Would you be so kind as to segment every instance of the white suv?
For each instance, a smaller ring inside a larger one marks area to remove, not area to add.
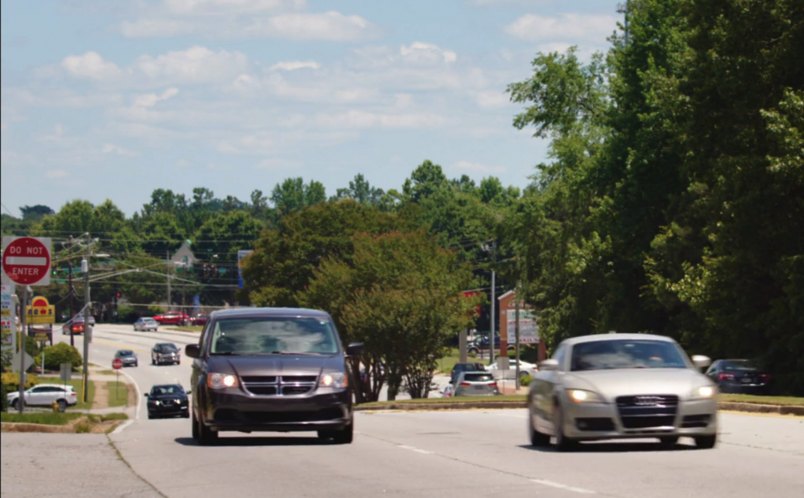
[[[77,395],[72,385],[46,384],[40,384],[30,388],[24,392],[24,405],[29,406],[51,406],[55,402],[58,406],[60,411],[64,411],[69,406],[74,406],[77,402]],[[19,392],[7,393],[7,399],[10,406],[17,410],[19,399]]]

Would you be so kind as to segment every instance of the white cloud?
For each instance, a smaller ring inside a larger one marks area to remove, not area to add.
[[[479,107],[486,109],[502,108],[510,104],[509,95],[502,91],[482,91],[474,93],[474,98]]]
[[[594,40],[598,42],[605,40],[616,28],[617,18],[605,15],[594,15],[562,14],[557,17],[550,17],[531,14],[527,14],[519,18],[505,28],[505,32],[516,38],[531,42],[536,41],[546,42],[559,40],[564,41],[572,41],[574,45],[584,40]]]
[[[134,152],[123,147],[113,144],[106,143],[102,146],[101,151],[104,154],[111,155],[115,155],[127,157],[131,157],[135,156]]]
[[[493,175],[499,174],[505,172],[505,167],[498,165],[493,165],[485,164],[462,160],[455,163],[452,169],[460,173],[472,174]]]
[[[296,13],[279,15],[262,19],[258,18],[252,19],[250,23],[241,28],[241,35],[260,37],[264,36],[298,40],[351,41],[360,40],[373,35],[376,30],[372,24],[362,17],[353,15],[349,16],[333,11],[323,13]]]
[[[443,125],[447,120],[441,116],[429,112],[417,113],[397,113],[387,114],[356,110],[351,110],[342,113],[320,114],[314,119],[317,125],[334,128],[400,128],[429,128]]]
[[[247,69],[248,61],[246,56],[238,52],[219,51],[215,52],[200,46],[194,46],[187,50],[171,52],[155,57],[147,56],[140,56],[135,65],[136,69],[152,80],[174,83],[210,83],[218,81],[231,81]]]
[[[120,69],[114,64],[106,61],[96,52],[91,51],[79,56],[69,56],[63,59],[61,65],[64,69],[74,76],[81,78],[85,78],[95,80],[105,80],[117,78],[121,73]]]
[[[288,61],[284,62],[280,62],[270,67],[271,70],[293,71],[301,69],[318,69],[321,67],[319,63],[314,61]]]
[[[253,13],[276,10],[289,7],[292,8],[302,8],[305,4],[304,0],[166,0],[166,5],[171,12],[182,15],[221,13]]]
[[[132,38],[169,37],[191,34],[196,31],[197,25],[191,22],[171,19],[142,19],[134,21],[126,21],[120,24],[120,32],[126,37]]]
[[[46,170],[45,176],[50,179],[61,179],[69,177],[70,173],[68,171],[60,169],[55,169],[53,170]]]
[[[152,107],[157,103],[161,101],[167,100],[177,95],[179,91],[176,87],[167,88],[161,95],[153,94],[154,93],[137,96],[134,103],[134,107],[148,108]]]
[[[457,54],[452,51],[442,49],[433,44],[419,42],[415,42],[408,46],[404,46],[400,47],[400,54],[403,60],[415,64],[425,64],[427,65],[445,63],[449,64],[454,63],[457,59]]]

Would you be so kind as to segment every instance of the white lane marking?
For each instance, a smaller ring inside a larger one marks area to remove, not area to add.
[[[432,452],[409,446],[405,445],[398,445],[398,447],[404,449],[412,451],[418,453],[427,455],[432,454]]]
[[[596,494],[595,491],[577,487],[566,485],[559,483],[551,481],[539,479],[530,479],[530,481],[539,484],[555,488],[578,493],[583,494]]]

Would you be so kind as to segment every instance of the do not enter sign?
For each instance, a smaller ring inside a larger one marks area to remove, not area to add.
[[[46,285],[50,283],[50,271],[51,261],[50,252],[51,242],[50,238],[18,237],[3,237],[3,244],[4,248],[2,258],[3,275],[16,284],[33,286],[40,285]]]
[[[112,367],[116,370],[118,370],[122,368],[122,360],[119,358],[114,358],[112,362]]]

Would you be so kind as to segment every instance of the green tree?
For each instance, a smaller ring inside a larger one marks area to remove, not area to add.
[[[473,278],[470,268],[460,263],[454,252],[442,249],[433,238],[422,232],[393,232],[380,235],[356,234],[354,238],[354,254],[350,259],[326,258],[314,273],[314,278],[299,299],[302,304],[330,310],[348,340],[362,341],[366,345],[363,362],[367,364],[375,381],[371,388],[362,390],[371,399],[377,399],[383,378],[388,381],[389,400],[394,398],[404,383],[413,398],[427,397],[437,359],[444,355],[448,339],[458,330],[467,326],[471,317],[470,306],[460,292],[469,287]]]
[[[398,218],[392,214],[380,212],[378,209],[349,200],[339,200],[317,204],[281,218],[277,228],[264,230],[257,241],[253,253],[244,264],[243,272],[250,303],[257,305],[293,306],[298,304],[296,293],[302,291],[308,284],[316,268],[324,257],[349,257],[353,251],[352,234],[359,232],[379,233],[390,230],[398,224]]]

